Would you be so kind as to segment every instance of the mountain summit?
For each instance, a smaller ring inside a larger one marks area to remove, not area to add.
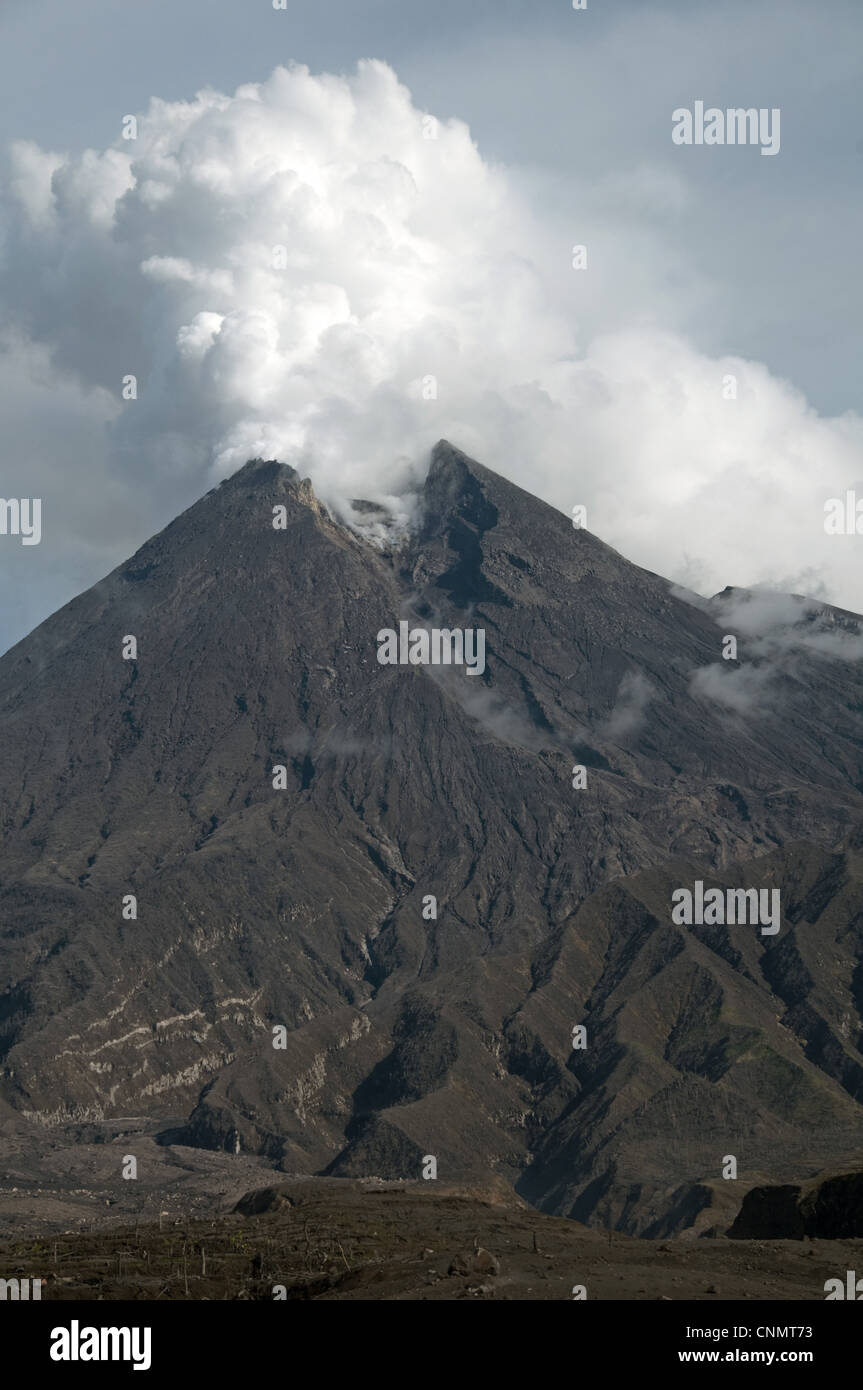
[[[857,617],[810,604],[800,638],[739,625],[736,659],[722,659],[740,593],[704,602],[632,564],[568,518],[441,441],[434,450],[416,530],[391,543],[335,521],[292,467],[255,459],[203,498],[104,580],[53,616],[0,660],[0,814],[2,818],[0,1103],[49,1128],[138,1114],[163,1123],[163,1141],[265,1155],[285,1171],[415,1178],[433,1155],[441,1177],[499,1174],[544,1209],[637,1232],[671,1230],[701,1220],[720,1196],[723,1156],[736,1155],[741,1180],[815,1169],[858,1147],[863,1116],[863,697]],[[782,892],[782,929],[674,923],[671,894],[695,883]],[[378,633],[407,629],[484,632],[484,668],[379,662]]]

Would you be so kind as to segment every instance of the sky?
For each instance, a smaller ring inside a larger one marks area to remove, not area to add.
[[[40,543],[0,533],[0,651],[123,559],[250,454],[280,457],[301,469],[336,513],[350,519],[351,497],[383,498],[410,525],[430,446],[442,436],[558,507],[587,506],[587,526],[633,560],[705,595],[730,585],[793,589],[863,612],[863,537],[825,532],[825,502],[863,492],[860,246],[863,242],[863,12],[857,0],[636,3],[498,0],[313,0],[169,0],[135,6],[113,0],[0,0],[0,414],[4,420],[0,496],[41,499]],[[696,107],[779,109],[779,146],[675,143],[673,112]],[[132,375],[137,398],[123,399],[123,379]],[[127,116],[136,117],[135,139],[122,138]]]

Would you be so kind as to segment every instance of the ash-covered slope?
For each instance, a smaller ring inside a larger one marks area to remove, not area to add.
[[[414,1177],[430,1153],[444,1176],[498,1172],[547,1209],[644,1231],[691,1209],[689,1186],[718,1176],[725,1153],[768,1180],[776,1150],[812,1166],[860,1143],[863,1087],[859,830],[863,790],[863,682],[851,614],[829,652],[790,645],[762,699],[746,708],[697,694],[694,672],[717,666],[719,680],[764,667],[763,645],[741,634],[737,663],[719,663],[728,620],[627,561],[567,518],[442,443],[433,451],[422,529],[397,551],[379,550],[330,518],[290,467],[253,461],[0,660],[0,816],[4,841],[0,895],[0,1099],[49,1125],[129,1114],[162,1116],[187,1143],[266,1153],[287,1170]],[[781,887],[786,920],[776,938],[750,927],[674,927],[670,892],[698,877],[736,887]],[[484,675],[439,667],[378,665],[376,634],[400,621],[486,630]],[[571,1050],[575,1023],[588,1027],[588,1048]],[[573,764],[588,767],[587,788],[572,788]],[[137,638],[137,660],[121,659],[125,637]],[[137,920],[123,918],[124,896],[137,897]],[[273,787],[273,767],[287,768],[287,788]],[[287,528],[273,529],[275,506],[286,508]],[[272,1047],[275,1026],[288,1030],[285,1048]]]

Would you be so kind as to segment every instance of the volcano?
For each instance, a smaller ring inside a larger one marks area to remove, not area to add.
[[[162,1143],[261,1156],[283,1173],[418,1179],[432,1157],[441,1180],[503,1179],[543,1211],[641,1235],[708,1228],[743,1190],[859,1158],[863,1134],[863,681],[859,617],[809,600],[777,635],[729,626],[729,593],[705,601],[634,565],[559,512],[442,442],[434,448],[415,530],[400,536],[377,505],[358,499],[352,526],[335,519],[289,465],[255,459],[210,492],[101,582],[56,613],[0,660],[0,1111],[46,1133],[136,1115],[157,1125]],[[675,923],[671,895],[698,882],[728,890],[780,891],[782,924],[774,935],[747,924]],[[410,629],[484,634],[484,667],[378,661],[378,634]]]

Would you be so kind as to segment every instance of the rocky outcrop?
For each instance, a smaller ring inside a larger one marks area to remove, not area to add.
[[[820,1176],[805,1183],[755,1187],[746,1194],[740,1211],[728,1233],[731,1238],[782,1239],[843,1239],[863,1236],[863,1170]]]

